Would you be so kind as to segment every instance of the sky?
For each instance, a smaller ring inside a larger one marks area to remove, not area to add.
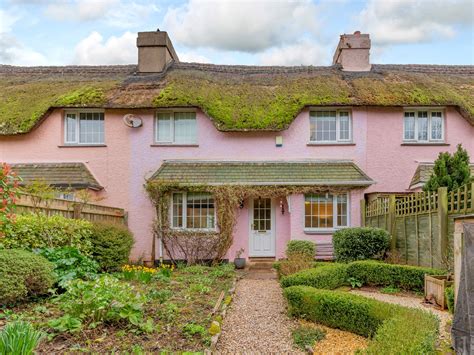
[[[474,0],[312,0],[290,1],[262,0],[258,1],[230,0],[211,1],[195,0],[172,1],[164,0],[0,0],[0,64],[25,65],[96,65],[137,63],[136,35],[140,31],[153,31],[157,29],[167,31],[181,61],[223,64],[264,65],[330,65],[340,34],[358,31],[370,34],[372,41],[371,62],[382,64],[474,64]]]

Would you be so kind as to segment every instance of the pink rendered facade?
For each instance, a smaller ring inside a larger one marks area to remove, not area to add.
[[[133,259],[149,260],[151,255],[152,227],[156,212],[144,189],[145,182],[160,166],[164,160],[177,159],[259,161],[266,160],[351,159],[376,183],[365,189],[353,189],[349,195],[349,214],[350,226],[360,226],[360,201],[368,192],[406,192],[419,162],[433,162],[441,151],[454,151],[457,144],[462,143],[470,155],[474,157],[474,127],[452,107],[443,108],[445,124],[444,143],[435,145],[403,145],[403,107],[376,108],[372,107],[352,107],[351,111],[352,123],[352,143],[344,145],[309,145],[310,131],[309,108],[304,109],[295,119],[287,130],[280,132],[222,132],[217,130],[210,119],[197,108],[196,113],[198,138],[196,146],[154,146],[154,110],[138,110],[132,111],[143,119],[143,126],[135,129],[125,126],[122,121],[123,115],[133,110],[105,110],[105,146],[95,147],[64,147],[64,110],[57,109],[32,132],[22,135],[0,137],[0,160],[10,163],[83,162],[103,187],[100,204],[124,208],[128,213],[128,224],[136,240],[132,255]],[[304,228],[304,195],[294,195],[282,200],[285,213],[280,212],[280,201],[274,201],[275,229],[275,258],[284,257],[285,244],[291,239],[304,239],[322,243],[331,241],[331,234],[308,234]],[[250,221],[249,204],[247,200],[240,211],[234,233],[234,242],[227,256],[232,260],[240,248],[246,249],[243,256],[247,257],[249,248]],[[275,144],[275,136],[283,136],[283,145],[279,148]],[[160,257],[160,248],[157,244],[156,256]]]

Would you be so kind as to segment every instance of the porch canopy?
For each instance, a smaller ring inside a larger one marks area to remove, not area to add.
[[[375,183],[354,162],[347,160],[313,160],[291,161],[214,161],[192,160],[165,160],[157,172],[151,177],[150,181],[164,181],[184,186],[201,185],[217,186],[222,185],[243,185],[256,186],[260,185],[273,186],[310,186],[314,185],[329,186],[365,187]]]

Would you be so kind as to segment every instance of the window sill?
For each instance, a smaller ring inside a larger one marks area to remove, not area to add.
[[[107,145],[105,144],[69,144],[65,145],[58,145],[58,148],[74,148],[99,147],[107,147]]]
[[[334,234],[334,232],[338,229],[333,229],[327,230],[329,229],[319,230],[311,230],[305,229],[304,232],[304,234],[311,235],[327,235]]]
[[[330,142],[326,143],[320,142],[311,142],[306,144],[308,145],[306,146],[355,146],[356,144],[357,143],[351,142]]]
[[[403,146],[450,146],[450,144],[449,143],[441,142],[404,142],[400,145]]]
[[[162,144],[157,143],[149,145],[152,147],[199,147],[199,145],[197,144],[167,144],[169,143]]]

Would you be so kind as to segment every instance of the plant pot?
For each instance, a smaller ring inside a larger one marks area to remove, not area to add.
[[[238,269],[243,269],[245,268],[246,260],[245,258],[235,258],[234,260],[234,264],[237,270]]]
[[[453,285],[453,281],[449,281],[447,275],[425,275],[425,300],[430,303],[434,303],[440,307],[441,309],[445,309],[447,306],[445,298],[445,289],[450,286]]]

